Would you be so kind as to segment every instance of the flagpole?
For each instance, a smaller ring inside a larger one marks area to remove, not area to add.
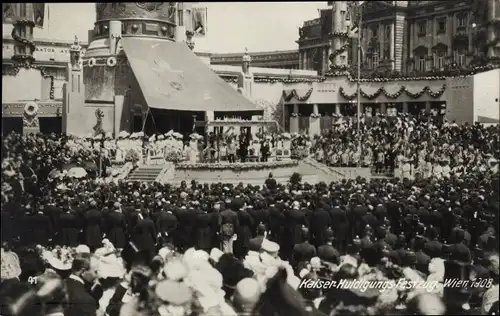
[[[358,146],[358,150],[362,149],[361,148],[360,122],[361,113],[361,87],[360,83],[361,63],[361,50],[362,28],[362,5],[360,4],[358,8],[359,19],[358,22],[358,36],[357,59],[357,128]]]

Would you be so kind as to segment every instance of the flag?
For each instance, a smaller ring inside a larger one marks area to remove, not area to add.
[[[361,17],[360,16],[360,6],[366,1],[350,1],[348,4],[348,11],[346,16],[347,16],[346,20],[350,20],[351,22],[351,26],[348,34],[350,38],[359,38],[359,21]]]
[[[43,28],[44,21],[45,15],[45,3],[33,3],[32,6],[33,6],[34,22],[36,27]]]
[[[207,13],[207,8],[201,7],[199,8],[192,8],[192,22],[193,30],[197,36],[202,36],[206,35]]]

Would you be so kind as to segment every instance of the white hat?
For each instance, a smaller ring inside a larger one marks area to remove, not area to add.
[[[274,254],[280,251],[280,247],[277,243],[264,239],[261,246],[261,249],[270,254]]]
[[[122,259],[118,257],[114,254],[110,254],[105,256],[104,256],[99,259],[97,274],[98,274],[99,278],[119,278],[123,277],[126,273],[123,263]]]
[[[217,248],[213,248],[210,253],[210,257],[213,261],[218,262],[220,258],[224,253],[219,249]]]
[[[75,250],[77,252],[75,253],[90,254],[90,252],[91,252],[89,247],[85,245],[80,245],[78,246],[77,246]]]

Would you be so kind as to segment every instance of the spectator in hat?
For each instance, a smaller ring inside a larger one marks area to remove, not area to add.
[[[338,265],[340,262],[340,255],[338,251],[333,247],[334,235],[332,228],[328,228],[326,232],[326,244],[322,245],[317,248],[317,256],[322,260]]]
[[[302,242],[297,244],[293,248],[293,253],[291,262],[293,262],[293,265],[296,266],[300,263],[305,262],[309,262],[312,257],[316,256],[316,248],[309,243],[309,231],[306,226],[303,226],[300,231],[301,237]]]
[[[98,308],[98,304],[94,297],[86,290],[84,278],[82,278],[85,272],[89,271],[90,267],[90,258],[80,255],[73,260],[70,277],[64,281],[68,294],[68,304],[65,310],[65,315],[72,315],[91,316],[95,315]]]

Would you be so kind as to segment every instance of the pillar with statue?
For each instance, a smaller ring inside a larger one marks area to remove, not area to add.
[[[242,70],[238,76],[238,91],[248,98],[251,99],[252,95],[252,91],[253,75],[250,69],[250,66],[252,58],[251,57],[248,53],[248,49],[246,47],[245,49],[245,53],[243,56]]]

